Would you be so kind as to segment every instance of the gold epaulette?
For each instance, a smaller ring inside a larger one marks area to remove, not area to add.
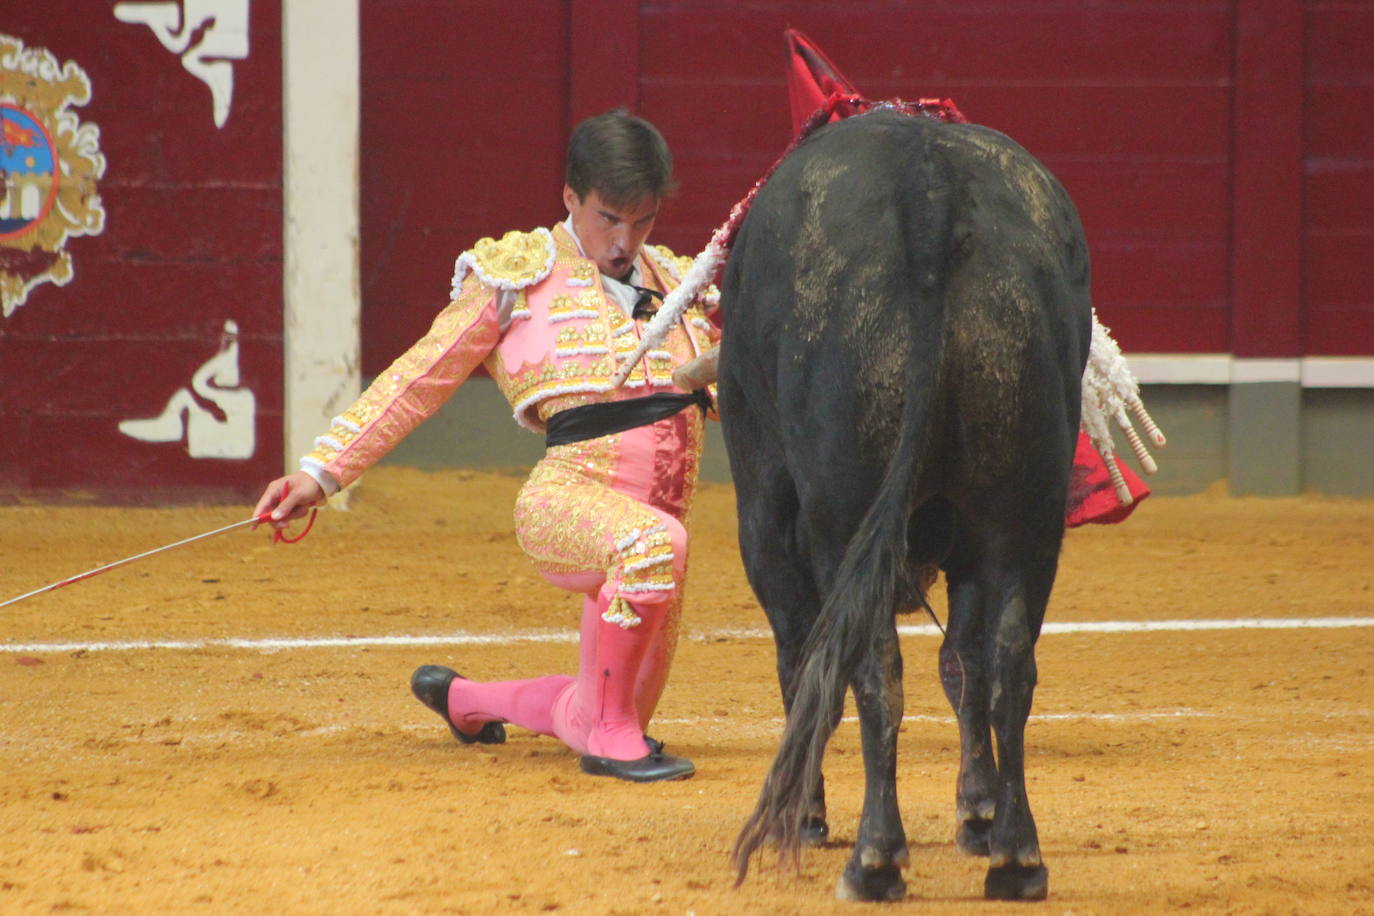
[[[509,231],[498,240],[488,237],[480,240],[458,258],[454,280],[455,296],[467,271],[471,270],[488,286],[509,290],[524,289],[546,278],[552,271],[555,259],[555,244],[551,232],[543,227],[529,232]]]
[[[656,260],[670,270],[676,280],[680,281],[690,268],[693,262],[692,258],[677,255],[665,245],[654,244],[650,246],[656,255]]]
[[[675,282],[681,283],[693,265],[695,259],[677,255],[666,246],[655,244],[646,246],[652,258],[669,273]],[[715,284],[708,284],[697,293],[697,300],[708,309],[715,308],[719,303],[719,292]]]

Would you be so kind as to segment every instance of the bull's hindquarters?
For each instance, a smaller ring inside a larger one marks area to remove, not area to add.
[[[1036,676],[1033,652],[1057,565],[1090,317],[1086,247],[1073,205],[1049,173],[1009,139],[985,129],[876,112],[816,132],[777,168],[740,229],[721,293],[728,326],[721,355],[721,413],[736,484],[746,569],[779,639],[779,663],[788,705],[787,727],[757,807],[735,847],[738,866],[769,837],[793,854],[820,786],[820,763],[849,688],[855,692],[861,724],[867,789],[855,849],[837,888],[843,899],[890,900],[902,896],[907,849],[896,801],[896,736],[901,717],[901,679],[893,614],[914,605],[922,570],[940,564],[950,588],[949,640],[942,650],[942,678],[959,720],[963,753],[958,794],[961,848],[990,856],[984,893],[995,900],[1044,898],[1048,881],[1024,787],[1024,732]]]

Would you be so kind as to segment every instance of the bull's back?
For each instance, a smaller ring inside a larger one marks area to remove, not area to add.
[[[1077,386],[1089,338],[1088,261],[1076,212],[1057,181],[1026,151],[995,130],[878,112],[844,121],[818,132],[783,163],[760,193],[740,233],[725,281],[726,363],[733,345],[747,343],[754,384],[790,422],[781,427],[821,461],[882,465],[897,440],[907,399],[913,391],[930,396],[929,422],[951,430],[939,443],[960,454],[931,456],[975,476],[997,473],[986,462],[1036,425],[1077,428]]]

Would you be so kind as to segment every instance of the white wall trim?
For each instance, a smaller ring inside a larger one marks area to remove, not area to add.
[[[1240,384],[1247,383],[1282,383],[1301,384],[1301,363],[1299,359],[1249,358],[1231,358],[1231,382]]]
[[[359,329],[361,306],[359,271],[359,0],[285,0],[282,9],[284,188],[284,432],[286,469],[295,470],[299,457],[313,448],[313,441],[356,397],[359,390]]]
[[[1126,357],[1129,367],[1142,385],[1193,384],[1297,383],[1306,388],[1374,388],[1374,357],[1312,357],[1281,359],[1236,358],[1228,354],[1195,354],[1127,353]]]
[[[1225,354],[1171,354],[1125,353],[1127,364],[1141,384],[1230,384],[1230,356]]]
[[[1366,357],[1313,357],[1302,360],[1302,386],[1312,388],[1351,388],[1374,387],[1374,358]]]

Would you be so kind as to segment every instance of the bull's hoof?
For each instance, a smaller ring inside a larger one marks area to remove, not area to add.
[[[897,865],[886,865],[874,868],[865,868],[852,862],[842,874],[836,886],[835,897],[840,900],[862,902],[889,902],[903,899],[906,895],[906,886]]]
[[[971,856],[989,857],[990,853],[990,837],[993,820],[976,818],[961,822],[957,828],[956,839],[957,848],[964,853]]]
[[[1048,870],[1042,865],[1032,866],[1008,865],[989,869],[985,880],[984,895],[987,899],[1000,900],[1022,900],[1026,901],[1043,900],[1047,897],[1048,883]]]
[[[829,838],[828,822],[822,817],[809,816],[803,821],[800,832],[800,843],[805,846],[823,846]]]

